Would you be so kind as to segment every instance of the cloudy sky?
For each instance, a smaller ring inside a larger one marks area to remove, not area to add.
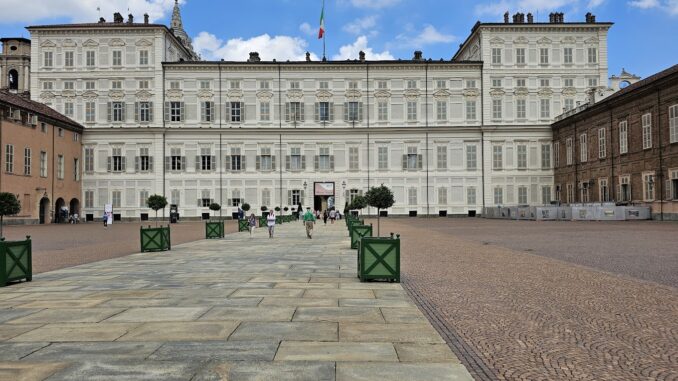
[[[354,59],[362,49],[369,59],[409,59],[414,50],[422,50],[427,58],[450,59],[476,21],[500,22],[504,12],[532,12],[539,21],[547,21],[549,11],[565,12],[566,21],[583,21],[585,12],[592,11],[599,21],[611,21],[615,23],[609,34],[610,74],[619,73],[622,68],[644,77],[678,62],[678,44],[674,41],[678,33],[678,0],[372,0],[326,0],[325,17],[328,59]],[[206,59],[245,60],[251,51],[258,51],[263,59],[302,59],[308,50],[314,59],[322,56],[322,42],[317,37],[322,0],[250,0],[246,1],[180,0],[185,28],[194,41],[195,49]],[[127,14],[127,9],[139,19],[146,11],[154,22],[167,23],[175,0],[0,0],[0,36],[29,36],[23,27],[30,25],[71,22],[95,22],[100,14],[110,20],[115,10]]]

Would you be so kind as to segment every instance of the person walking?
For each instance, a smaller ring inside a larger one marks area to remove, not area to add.
[[[323,213],[323,217],[324,225],[328,224],[327,223],[327,222],[329,215],[327,210],[326,209]]]
[[[307,238],[312,239],[313,228],[315,223],[316,219],[314,215],[311,211],[309,206],[306,212],[303,216],[303,219],[306,229]]]
[[[267,218],[267,225],[269,234],[269,238],[273,238],[274,230],[276,221],[276,217],[273,210],[271,210],[268,215]]]
[[[103,218],[102,216],[104,228],[107,228],[108,222],[108,216],[107,212],[103,212]]]
[[[336,211],[333,209],[331,209],[329,213],[329,217],[332,225],[333,224],[334,224],[336,217]]]
[[[248,224],[250,235],[251,237],[253,233],[254,228],[255,229],[257,221],[254,213],[252,213],[248,220]]]

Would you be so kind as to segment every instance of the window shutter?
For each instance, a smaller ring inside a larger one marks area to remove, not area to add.
[[[164,161],[165,159],[165,171],[169,171],[170,169],[170,156],[165,156]]]
[[[315,113],[315,122],[320,122],[320,105],[317,101],[314,105]]]
[[[201,102],[200,105],[201,121],[204,122],[206,121],[206,106],[207,102]]]
[[[258,171],[261,169],[261,156],[257,154],[256,159],[255,169]]]
[[[403,155],[402,156],[402,169],[407,169],[407,155],[405,154]]]
[[[329,120],[330,122],[334,121],[334,103],[329,103]]]
[[[198,207],[202,207],[202,199],[198,198],[197,201],[197,205]]]
[[[419,154],[417,155],[418,169],[423,169],[423,155]]]
[[[148,111],[149,117],[149,122],[153,122],[153,102],[148,102],[148,107],[149,107]]]
[[[228,207],[232,206],[232,200],[231,198],[227,198],[227,205]]]
[[[140,168],[140,157],[136,156],[135,157],[135,172],[139,172]]]
[[[361,121],[363,120],[363,104],[364,103],[360,102],[358,104],[358,120]]]
[[[330,169],[333,170],[334,170],[335,166],[335,160],[334,155],[331,155],[330,158]]]
[[[271,169],[274,170],[276,169],[276,156],[272,156],[271,159]]]
[[[153,171],[153,156],[149,156],[148,159],[149,171]]]
[[[164,120],[167,122],[171,121],[170,120],[170,104],[169,102],[165,102],[164,107]]]
[[[135,107],[134,120],[135,122],[139,122],[139,102],[136,102],[134,103]]]
[[[314,157],[314,169],[317,171],[319,168],[319,157],[320,156],[316,155]]]
[[[110,157],[107,157],[107,172],[111,172],[112,170],[112,157],[108,156]]]
[[[186,170],[186,158],[187,157],[183,156],[181,158],[181,170],[184,171]]]
[[[231,122],[231,106],[230,102],[225,102],[225,121],[227,122]]]
[[[300,113],[300,121],[303,122],[305,121],[305,104],[302,102],[299,103]]]
[[[210,169],[211,171],[215,171],[217,166],[216,160],[216,156],[214,155],[212,155],[211,158],[211,165]]]
[[[244,102],[240,102],[241,121],[242,122],[244,123],[246,119],[246,109],[245,104]]]
[[[180,112],[179,121],[185,121],[185,104],[184,102],[180,102]]]
[[[245,171],[246,169],[246,157],[245,155],[241,155],[241,171]]]
[[[121,117],[122,122],[126,122],[126,103],[122,102],[121,103],[121,109],[122,119]]]
[[[288,202],[287,202],[290,206],[292,203],[292,191],[290,190],[288,190]]]
[[[300,203],[303,203],[304,199],[305,192],[306,191],[302,190],[300,192]]]
[[[225,158],[225,171],[231,171],[231,157],[230,155],[226,155]]]
[[[107,121],[110,122],[112,121],[112,102],[107,102]]]
[[[122,156],[121,159],[121,171],[124,172],[126,171],[126,156]]]
[[[349,121],[349,111],[348,102],[344,102],[344,121],[347,122]]]
[[[290,107],[291,107],[289,102],[286,102],[285,105],[285,120],[286,122],[290,122],[290,113],[291,115]]]
[[[201,156],[195,156],[195,169],[196,171],[200,171],[201,169]]]
[[[302,170],[305,170],[306,168],[306,157],[307,156],[303,155],[301,157],[301,166]]]
[[[289,171],[291,167],[291,157],[290,155],[286,155],[285,158],[285,169]]]

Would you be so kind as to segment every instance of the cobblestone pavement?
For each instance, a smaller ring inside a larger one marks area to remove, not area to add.
[[[251,239],[247,233],[232,234],[221,240],[200,241],[178,246],[169,252],[137,254],[39,274],[32,282],[11,285],[0,292],[0,380],[230,380],[310,380],[390,380],[471,381],[471,376],[398,283],[361,283],[357,280],[355,250],[350,250],[344,223],[318,227],[313,240],[308,240],[300,222],[277,226],[276,238],[268,240],[266,231],[259,229]]]
[[[127,255],[140,252],[139,233],[140,223],[116,223],[105,229],[101,224],[95,223],[73,225],[67,224],[5,226],[2,231],[8,240],[19,239],[25,239],[25,235],[30,235],[33,242],[33,268],[34,274]],[[173,245],[204,239],[205,233],[204,222],[182,222],[177,224],[172,224],[171,237]],[[235,221],[226,221],[226,233],[235,232],[237,228]]]
[[[634,223],[621,224],[593,223],[584,224],[438,219],[382,219],[381,232],[401,232],[403,284],[476,380],[678,380],[678,290],[666,285],[633,278],[631,274],[648,274],[660,281],[674,279],[656,274],[676,274],[676,224]],[[534,252],[525,252],[522,241],[536,237],[529,246]],[[594,268],[578,265],[588,263],[590,254],[595,256]],[[663,242],[646,242],[659,236]],[[667,268],[657,271],[663,260]],[[605,261],[623,262],[616,266]],[[583,252],[582,247],[595,247]]]

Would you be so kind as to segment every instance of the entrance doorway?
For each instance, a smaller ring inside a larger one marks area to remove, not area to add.
[[[329,210],[335,206],[335,199],[334,182],[314,182],[314,210],[318,210],[322,211]]]
[[[65,208],[65,202],[62,198],[58,198],[56,201],[55,205],[54,214],[54,220],[57,224],[58,223],[66,222],[68,218],[68,212]]]
[[[73,198],[70,202],[70,208],[69,212],[71,217],[73,217],[75,222],[80,218],[80,209],[79,211],[80,204],[78,199],[77,198]]]
[[[50,202],[48,198],[47,197],[43,197],[40,201],[39,212],[39,222],[40,224],[44,224],[48,221],[46,221],[47,217],[49,214],[49,210]]]

